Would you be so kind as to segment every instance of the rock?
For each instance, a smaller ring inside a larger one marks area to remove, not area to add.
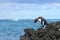
[[[35,35],[35,32],[33,28],[29,28],[31,29],[24,29],[25,35],[26,36],[30,37]]]
[[[48,25],[47,25],[45,29],[43,28],[38,28],[36,31],[32,28],[24,29],[25,34],[21,36],[20,35],[20,40],[60,40],[60,29],[59,31],[60,27],[60,22],[54,22],[56,23],[51,23]]]
[[[60,37],[57,39],[60,40]]]

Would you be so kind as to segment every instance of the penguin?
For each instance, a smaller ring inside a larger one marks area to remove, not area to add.
[[[36,18],[34,21],[35,24],[37,21],[40,21],[42,26],[43,26],[45,29],[47,24],[48,26],[48,24],[44,18],[40,16],[41,17]]]

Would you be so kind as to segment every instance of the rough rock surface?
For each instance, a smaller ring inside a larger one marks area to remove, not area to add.
[[[47,25],[45,29],[43,28],[39,28],[35,31],[33,28],[25,29],[24,30],[25,34],[21,36],[20,35],[20,40],[60,40],[60,22],[54,22],[56,23],[51,23],[48,25]]]

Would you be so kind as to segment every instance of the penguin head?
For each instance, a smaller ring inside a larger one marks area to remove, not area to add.
[[[43,18],[39,17],[35,19],[34,22],[35,23],[38,21],[42,22],[41,21],[41,19]]]

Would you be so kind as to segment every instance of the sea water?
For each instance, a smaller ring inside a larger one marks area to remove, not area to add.
[[[39,21],[35,24],[34,23],[34,19],[21,19],[17,21],[13,20],[0,20],[0,40],[20,40],[20,36],[24,34],[24,29],[29,28],[34,28],[36,31],[39,27],[40,28],[41,25]],[[60,19],[48,19],[46,20],[48,23],[57,22],[55,21],[60,21]]]

